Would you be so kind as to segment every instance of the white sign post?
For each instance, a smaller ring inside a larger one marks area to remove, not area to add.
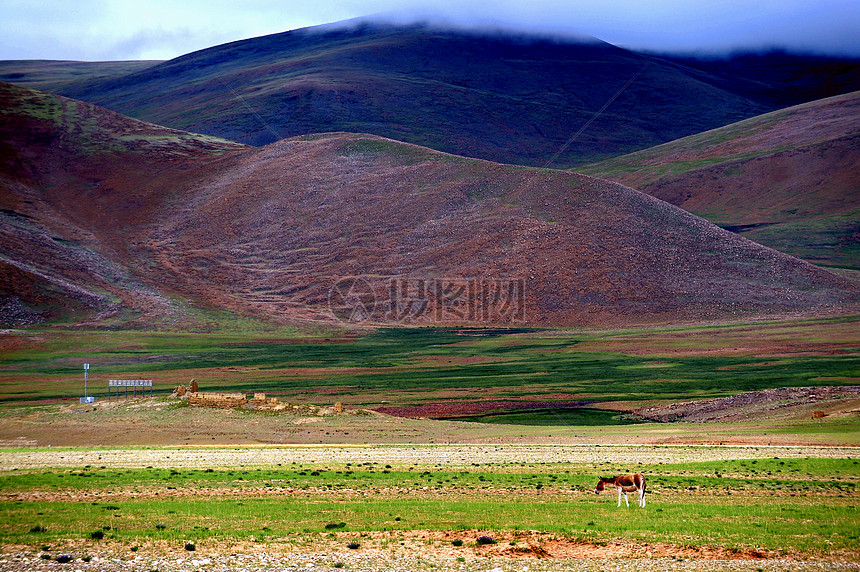
[[[95,397],[89,397],[88,395],[87,386],[88,376],[89,364],[85,362],[84,366],[85,380],[85,396],[79,401],[82,403],[91,403],[95,401]]]

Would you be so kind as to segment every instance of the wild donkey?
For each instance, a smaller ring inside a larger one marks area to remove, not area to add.
[[[645,477],[641,474],[637,473],[632,475],[625,475],[609,478],[601,477],[594,492],[598,494],[604,490],[606,485],[615,486],[618,491],[618,505],[620,508],[622,492],[626,504],[629,508],[628,498],[627,494],[633,492],[639,491],[639,507],[645,507],[645,496],[646,488]]]

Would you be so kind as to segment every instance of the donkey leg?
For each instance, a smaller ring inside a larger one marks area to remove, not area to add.
[[[639,490],[640,496],[640,507],[645,507],[645,491],[644,487]]]
[[[621,503],[622,494],[622,490],[619,486],[618,491],[618,505],[616,506],[620,507]]]
[[[625,490],[624,495],[624,499],[627,507],[629,508],[629,505],[628,494]]]

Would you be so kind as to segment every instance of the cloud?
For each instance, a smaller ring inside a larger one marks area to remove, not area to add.
[[[553,34],[590,35],[624,47],[662,51],[713,51],[770,46],[860,55],[860,3],[855,0],[761,0],[756,3],[736,0],[654,0],[650,2],[623,0],[607,3],[579,0],[493,0],[436,0],[432,3],[408,0],[252,0],[239,3],[225,0],[154,0],[131,2],[123,0],[23,0],[5,0],[0,25],[0,59],[46,58],[51,59],[162,59],[234,40],[380,13],[400,21],[431,18],[467,26],[490,26]]]
[[[577,0],[535,0],[527,3],[516,0],[497,0],[491,3],[468,0],[441,0],[429,8],[424,4],[380,0],[379,5],[404,19],[412,14],[418,17],[433,15],[461,24],[504,26],[539,32],[564,33],[591,35],[614,44],[635,49],[675,51],[725,51],[741,47],[783,46],[789,48],[860,55],[860,4],[854,0],[828,0],[813,2],[806,0],[763,0],[756,2],[717,0],[657,0],[650,2],[623,0],[607,3]]]
[[[121,39],[110,46],[106,47],[105,51],[110,53],[115,59],[168,59],[174,56],[177,52],[182,53],[190,46],[205,44],[207,40],[202,38],[200,34],[195,32],[188,28],[169,30],[157,28],[139,30],[129,37]],[[208,34],[202,34],[205,38]]]

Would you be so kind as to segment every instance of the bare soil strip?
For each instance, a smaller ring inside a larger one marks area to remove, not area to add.
[[[860,447],[689,445],[614,445],[551,445],[541,446],[489,445],[472,446],[456,445],[394,446],[293,446],[224,448],[122,449],[5,451],[0,453],[0,470],[29,469],[53,467],[74,467],[86,465],[129,468],[138,467],[201,468],[216,467],[271,466],[290,463],[312,464],[381,463],[401,465],[434,465],[450,467],[465,467],[479,463],[483,465],[570,463],[602,463],[635,464],[696,462],[776,457],[785,458],[810,457],[843,458],[860,458]]]
[[[44,558],[45,553],[34,554],[22,547],[0,555],[0,572],[27,570],[148,571],[174,572],[204,570],[208,571],[279,572],[351,570],[365,572],[414,572],[431,570],[439,572],[517,572],[617,571],[632,570],[645,572],[692,571],[854,571],[860,569],[860,562],[802,561],[789,558],[769,558],[768,554],[755,550],[732,552],[717,548],[686,548],[656,543],[650,544],[624,540],[599,545],[562,539],[539,533],[525,532],[507,537],[498,537],[496,545],[478,546],[473,539],[483,531],[410,531],[399,533],[374,533],[362,536],[356,550],[344,549],[347,532],[314,539],[313,550],[289,542],[261,545],[253,543],[208,544],[199,546],[193,553],[156,545],[141,546],[133,553],[125,547],[106,544],[96,552],[86,551],[89,561],[83,561],[74,546],[64,547],[73,559],[72,564],[61,564]],[[454,539],[466,540],[460,548],[451,544]]]

